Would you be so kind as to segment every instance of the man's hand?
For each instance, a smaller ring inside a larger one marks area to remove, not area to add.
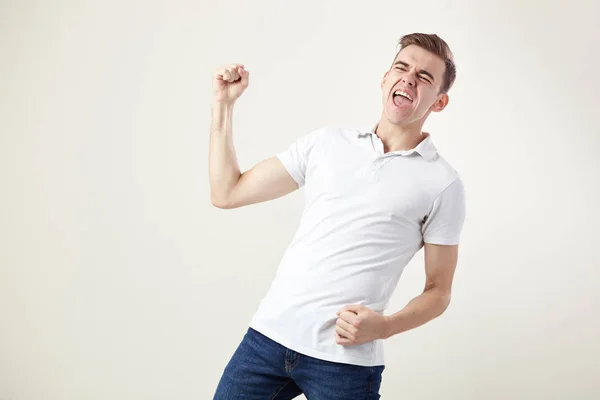
[[[341,345],[356,345],[380,339],[384,339],[388,337],[389,324],[386,317],[362,305],[349,305],[342,308],[337,314],[339,317],[336,322],[336,342]]]
[[[214,103],[233,104],[242,94],[248,86],[249,82],[249,72],[245,69],[243,64],[232,64],[227,66],[222,66],[215,71],[213,79],[213,93]]]

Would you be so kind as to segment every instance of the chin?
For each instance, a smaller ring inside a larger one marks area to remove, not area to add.
[[[386,118],[391,124],[398,125],[405,125],[411,122],[410,115],[402,116],[401,116],[396,113],[392,113],[390,116],[390,114],[386,114]]]

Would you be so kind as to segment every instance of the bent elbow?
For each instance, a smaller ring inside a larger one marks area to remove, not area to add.
[[[451,295],[448,291],[447,293],[444,293],[441,297],[441,313],[444,313],[448,308],[450,304],[451,300]]]
[[[221,209],[228,209],[232,208],[230,203],[225,199],[219,197],[213,196],[211,196],[211,204],[215,207]]]

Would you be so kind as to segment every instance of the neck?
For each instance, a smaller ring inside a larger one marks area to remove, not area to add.
[[[390,123],[383,115],[376,129],[377,135],[384,145],[385,152],[407,150],[413,149],[424,139],[429,135],[427,132],[422,132],[422,127],[423,125],[419,120],[412,124],[402,125],[395,125]]]

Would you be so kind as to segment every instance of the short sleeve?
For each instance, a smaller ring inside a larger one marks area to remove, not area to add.
[[[423,242],[427,243],[445,245],[458,245],[466,214],[465,193],[463,182],[458,178],[443,190],[434,201],[432,208],[422,227]]]
[[[282,163],[291,177],[295,180],[299,187],[304,186],[305,182],[307,169],[311,151],[315,145],[318,137],[321,133],[323,129],[317,129],[301,136],[294,141],[286,150],[279,152],[276,156]]]

